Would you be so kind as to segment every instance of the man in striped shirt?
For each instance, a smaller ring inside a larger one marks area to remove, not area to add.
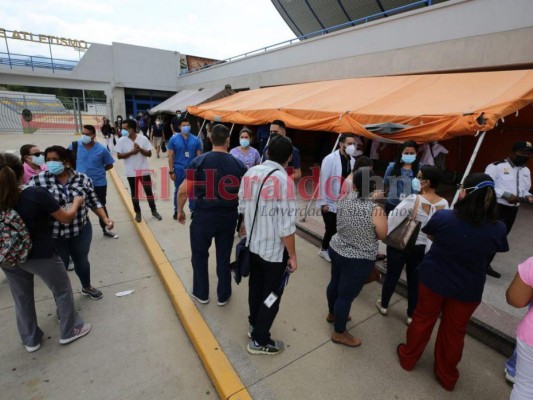
[[[260,165],[250,168],[242,180],[239,192],[239,212],[244,214],[244,222],[248,238],[251,255],[251,266],[249,282],[249,333],[250,341],[247,347],[248,352],[252,354],[266,354],[271,355],[280,353],[284,347],[282,341],[275,341],[270,338],[270,329],[277,314],[284,286],[284,279],[298,268],[295,247],[296,215],[297,212],[292,179],[288,175],[285,169],[291,158],[293,148],[291,140],[284,136],[277,136],[270,140],[268,151],[268,160]],[[264,185],[259,194],[260,186],[264,180]]]

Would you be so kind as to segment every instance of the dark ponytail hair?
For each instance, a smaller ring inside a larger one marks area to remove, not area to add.
[[[475,173],[466,177],[462,186],[468,189],[466,197],[455,204],[454,211],[460,218],[475,225],[481,225],[485,223],[495,223],[498,219],[498,212],[496,198],[496,194],[494,188],[490,186],[486,186],[476,190],[472,189],[481,182],[494,182],[492,178],[488,175],[483,173]]]
[[[5,211],[15,207],[18,202],[20,194],[19,187],[23,173],[23,167],[20,159],[15,155],[8,153],[0,153],[0,210]]]
[[[400,153],[396,157],[394,165],[391,172],[391,176],[397,177],[401,175],[401,168],[403,164],[401,160],[403,151],[408,147],[414,147],[416,152],[418,149],[417,143],[413,141],[406,141],[401,145],[401,149]],[[417,175],[420,167],[420,163],[418,157],[418,153],[415,161],[412,165],[412,170],[415,176]]]

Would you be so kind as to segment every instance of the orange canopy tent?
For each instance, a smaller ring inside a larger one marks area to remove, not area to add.
[[[241,92],[231,96],[201,105],[188,107],[189,113],[209,120],[247,125],[264,125],[275,119],[282,119],[289,128],[315,131],[348,132],[374,139],[384,138],[397,141],[414,140],[420,143],[447,139],[465,135],[475,135],[477,131],[488,131],[495,127],[499,119],[516,112],[533,102],[533,69],[510,71],[482,72],[397,76],[361,78],[316,82],[266,88]],[[411,127],[389,134],[377,135],[365,129],[364,124],[394,123],[408,125]]]

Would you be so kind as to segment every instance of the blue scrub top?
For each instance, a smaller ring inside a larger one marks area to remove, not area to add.
[[[188,167],[194,158],[196,158],[197,151],[202,151],[202,147],[200,141],[196,136],[190,134],[186,140],[181,134],[175,134],[170,140],[167,145],[167,149],[174,151],[174,169],[176,172],[176,176]]]
[[[80,139],[78,142],[76,161],[76,171],[87,175],[92,181],[95,187],[107,186],[107,183],[105,166],[114,164],[115,160],[104,146],[97,142],[89,150],[85,148]],[[72,143],[68,148],[72,151]]]

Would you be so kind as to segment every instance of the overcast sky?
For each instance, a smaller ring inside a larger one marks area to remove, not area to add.
[[[210,58],[223,59],[290,39],[295,36],[283,20],[270,0],[179,0],[173,1],[151,0],[35,0],[13,1],[0,1],[0,28],[56,36],[105,44],[119,42],[176,51],[187,54]],[[10,52],[28,55],[49,55],[49,47],[45,45],[15,40],[8,40]],[[79,54],[61,46],[52,46],[54,58],[76,59]],[[5,52],[5,40],[0,40],[0,51]]]

